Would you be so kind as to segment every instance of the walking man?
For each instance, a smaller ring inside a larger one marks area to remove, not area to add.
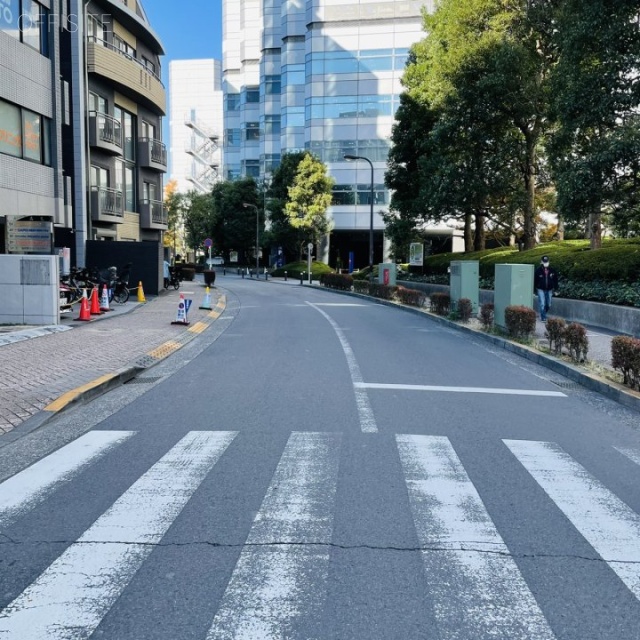
[[[552,292],[558,289],[558,275],[556,270],[551,267],[548,256],[543,256],[539,267],[535,270],[534,277],[534,286],[537,292],[539,305],[540,317],[543,322],[546,322],[547,313],[551,307]]]

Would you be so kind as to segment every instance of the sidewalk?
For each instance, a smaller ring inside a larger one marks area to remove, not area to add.
[[[78,309],[69,317],[63,317],[60,325],[49,327],[2,327],[0,331],[0,359],[2,370],[0,381],[0,437],[29,419],[43,423],[56,412],[80,398],[99,393],[112,386],[121,384],[178,349],[213,322],[224,310],[226,299],[216,288],[210,289],[212,311],[198,309],[204,300],[205,288],[201,281],[183,282],[179,291],[169,290],[140,304],[134,296],[126,305],[113,304],[110,311],[87,322],[76,321]],[[189,325],[172,325],[177,315],[180,294],[193,301],[188,314]]]

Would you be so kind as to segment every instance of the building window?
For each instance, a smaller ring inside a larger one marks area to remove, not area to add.
[[[97,113],[108,114],[108,104],[106,98],[90,91],[89,96],[89,111],[93,111]]]
[[[142,60],[143,64],[152,74],[152,75],[156,76],[156,64],[144,56],[142,56]]]
[[[252,104],[259,103],[260,97],[259,87],[244,87],[241,93],[241,100],[242,104]]]
[[[241,130],[237,128],[225,129],[224,135],[223,146],[231,148],[232,147],[240,147],[241,141]]]
[[[240,94],[236,93],[227,93],[224,98],[225,104],[224,111],[238,111],[240,107]]]
[[[126,160],[134,163],[136,159],[136,148],[137,144],[136,127],[136,116],[116,105],[114,108],[114,117],[121,122],[124,138],[123,154]]]
[[[152,201],[157,201],[156,194],[156,183],[144,182],[143,185],[143,200],[147,202]]]
[[[278,75],[266,75],[264,81],[264,87],[266,95],[280,95],[281,91],[281,77]]]
[[[95,187],[108,188],[109,186],[109,171],[105,168],[93,165],[91,167],[91,185]]]
[[[91,14],[87,16],[87,37],[90,42],[98,42],[106,46],[106,30],[105,26],[97,16]]]
[[[257,178],[260,174],[260,165],[259,160],[246,159],[242,161],[243,173],[244,176]]]
[[[50,135],[50,122],[48,118],[36,113],[19,107],[10,103],[0,100],[0,153],[9,155],[49,166],[51,162]]]
[[[260,136],[259,123],[257,122],[248,122],[243,125],[244,129],[244,138],[246,142],[253,141],[258,141]]]
[[[46,56],[49,55],[48,31],[49,19],[49,10],[35,0],[0,0],[0,29]]]
[[[136,49],[129,44],[117,35],[115,33],[113,36],[113,41],[114,47],[127,57],[135,60],[136,56]]]
[[[280,116],[272,115],[266,115],[264,121],[264,131],[265,135],[280,135],[281,129],[281,121]]]

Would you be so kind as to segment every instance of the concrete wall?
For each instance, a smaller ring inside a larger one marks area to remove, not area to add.
[[[568,321],[573,321],[592,326],[602,328],[640,338],[640,308],[560,298],[553,298],[550,315],[561,317]],[[434,292],[449,292],[449,286],[405,281],[398,281],[398,284],[408,288],[421,290],[429,295]],[[493,301],[493,290],[480,290],[479,301],[481,305]],[[532,307],[537,310],[538,306],[537,297],[534,296]]]
[[[59,258],[55,256],[0,255],[0,324],[49,325],[59,324]]]

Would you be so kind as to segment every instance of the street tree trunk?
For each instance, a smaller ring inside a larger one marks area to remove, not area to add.
[[[589,216],[589,226],[590,248],[592,249],[600,249],[602,246],[602,233],[601,216],[600,211],[594,211]]]
[[[466,213],[464,220],[464,238],[465,252],[469,253],[473,251],[473,232],[472,225],[473,217],[471,213]]]
[[[485,249],[486,242],[485,223],[485,216],[480,213],[475,215],[475,227],[474,250],[477,251],[481,251]]]

